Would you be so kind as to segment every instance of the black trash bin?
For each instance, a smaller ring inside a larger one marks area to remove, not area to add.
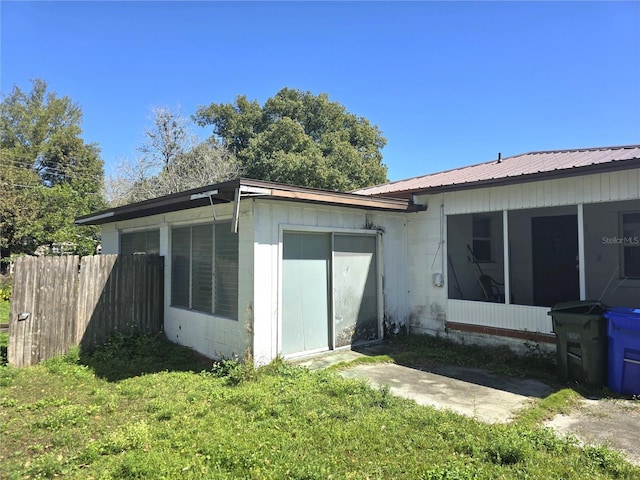
[[[560,375],[565,380],[574,380],[596,386],[606,385],[607,365],[607,347],[608,343],[607,330],[607,321],[603,315],[607,307],[599,301],[579,301],[558,304],[552,307],[548,314],[552,316],[553,330],[556,335],[557,357]]]

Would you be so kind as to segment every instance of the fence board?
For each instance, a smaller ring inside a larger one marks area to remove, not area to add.
[[[27,366],[66,352],[73,344],[89,350],[104,342],[116,332],[136,328],[148,333],[162,332],[163,325],[164,283],[163,258],[156,255],[101,255],[81,258],[74,256],[50,257],[22,257],[15,262],[14,281],[10,313],[8,359],[11,364],[17,366]]]

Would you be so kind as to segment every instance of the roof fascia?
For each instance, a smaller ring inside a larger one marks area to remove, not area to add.
[[[79,225],[91,224],[96,225],[166,213],[205,206],[211,201],[218,204],[234,202],[235,197],[235,191],[239,190],[245,197],[260,198],[265,198],[332,205],[338,205],[351,208],[358,208],[393,211],[413,211],[406,199],[384,198],[300,187],[242,178],[219,184],[207,186],[167,196],[136,203],[98,212],[76,219],[75,223]]]

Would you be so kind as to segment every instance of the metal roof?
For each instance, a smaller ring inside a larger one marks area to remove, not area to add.
[[[355,194],[300,187],[258,180],[240,178],[220,183],[109,209],[97,212],[77,218],[75,223],[79,225],[96,225],[159,214],[217,204],[234,202],[236,196],[243,198],[252,197],[331,205],[370,210],[399,211],[411,211],[421,208],[409,204],[408,200],[404,199],[369,197]]]
[[[444,191],[533,181],[556,177],[563,177],[607,171],[640,167],[640,145],[532,152],[490,161],[478,164],[392,182],[357,190],[353,192],[364,195],[404,197],[411,193]]]

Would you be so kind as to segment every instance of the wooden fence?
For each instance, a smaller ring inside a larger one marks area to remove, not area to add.
[[[8,362],[15,366],[28,366],[48,358],[67,352],[70,346],[80,345],[85,351],[105,342],[113,333],[136,328],[148,333],[156,333],[163,329],[163,295],[164,291],[163,258],[156,255],[100,255],[89,257],[68,256],[52,257],[21,257],[15,263],[10,314],[8,354]]]

